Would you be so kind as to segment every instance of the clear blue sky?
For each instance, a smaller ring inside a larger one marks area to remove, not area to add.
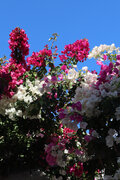
[[[101,44],[110,44],[115,43],[116,46],[120,46],[120,0],[1,0],[0,5],[0,25],[1,23],[0,32],[0,57],[5,55],[9,58],[10,51],[8,45],[9,34],[15,27],[19,27],[24,29],[27,34],[29,39],[30,49],[30,56],[33,51],[38,51],[43,48],[45,44],[48,44],[48,40],[52,33],[56,32],[60,35],[57,42],[58,47],[60,51],[63,50],[65,44],[69,44],[72,43],[78,39],[87,38],[90,44],[90,49],[92,49],[95,45],[99,46]],[[94,70],[96,67],[95,61],[88,59],[86,63],[81,63],[79,67],[81,66],[88,65],[90,69]]]

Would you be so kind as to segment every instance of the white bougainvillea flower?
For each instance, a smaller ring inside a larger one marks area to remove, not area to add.
[[[72,81],[76,80],[78,78],[79,74],[74,68],[73,68],[69,70],[68,73],[68,79]]]

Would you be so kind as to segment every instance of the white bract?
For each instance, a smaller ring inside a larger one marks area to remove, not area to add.
[[[82,67],[83,72],[84,71],[88,71],[88,67],[87,66],[83,66],[85,67]]]
[[[70,69],[68,72],[68,77],[67,75],[68,80],[70,80],[74,82],[76,82],[74,81],[78,78],[79,74],[74,68]]]
[[[39,118],[41,118],[41,111],[36,115],[31,115],[29,116],[27,111],[31,111],[34,107],[34,106],[30,104],[35,101],[38,97],[40,97],[46,92],[50,92],[50,87],[52,83],[51,80],[51,76],[48,76],[47,78],[47,82],[43,80],[35,79],[35,81],[30,81],[28,78],[25,85],[21,85],[17,88],[17,92],[11,97],[13,98],[8,98],[5,96],[4,95],[0,101],[0,106],[1,106],[0,110],[0,114],[5,115],[7,115],[11,120],[15,120],[15,116],[32,119]],[[18,102],[22,102],[22,105],[26,104],[30,107],[25,111],[27,112],[23,112],[22,109],[16,110],[16,106]]]
[[[120,48],[119,47],[117,48],[116,49],[115,44],[107,45],[103,44],[105,45],[95,46],[88,56],[89,59],[93,58],[97,59],[97,58],[101,61],[105,60],[104,59],[103,52],[104,54],[104,55],[112,53],[114,51],[116,51],[118,53]]]
[[[96,104],[101,101],[101,97],[99,95],[99,91],[97,89],[96,90],[94,85],[95,83],[96,81],[97,83],[97,75],[95,74],[89,73],[91,72],[86,72],[86,74],[84,76],[84,82],[81,82],[81,83],[80,87],[77,87],[75,95],[73,99],[73,103],[75,103],[79,101],[80,101],[82,105],[82,109],[81,114],[86,114],[86,116],[90,116],[89,117],[93,115],[94,113],[94,115],[98,114],[98,110],[95,109]]]

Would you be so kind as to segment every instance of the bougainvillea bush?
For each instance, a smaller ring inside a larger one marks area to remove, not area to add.
[[[120,171],[119,167],[120,161],[120,129],[119,125],[120,115],[120,54],[119,48],[116,48],[114,44],[110,45],[103,45],[97,46],[90,52],[88,40],[86,39],[78,40],[72,44],[66,45],[63,51],[58,56],[57,47],[52,44],[51,48],[47,45],[38,52],[34,52],[28,58],[29,50],[28,38],[24,30],[17,27],[10,33],[9,46],[11,52],[9,62],[1,61],[0,72],[0,174],[4,176],[16,172],[38,169],[50,179],[55,180],[78,180],[76,179],[86,180],[109,179],[120,180]],[[89,72],[88,67],[84,67],[79,71],[76,63],[85,61],[88,58],[94,58],[101,69],[99,73],[94,70]],[[61,63],[56,67],[54,63],[60,57]],[[56,40],[57,33],[54,33],[51,39]]]

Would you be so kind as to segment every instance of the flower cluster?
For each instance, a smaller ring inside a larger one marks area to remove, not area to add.
[[[120,49],[120,48],[116,48],[115,45],[115,44],[108,45],[104,44],[105,45],[95,46],[91,52],[89,53],[88,57],[89,59],[93,58],[97,59],[97,58],[101,61],[105,61],[107,58],[108,53],[109,55],[115,53],[113,52],[117,52],[117,55],[119,53]]]
[[[67,172],[73,176],[79,178],[81,177],[84,171],[83,167],[83,163],[79,162],[78,163],[73,165],[74,166],[70,166]]]
[[[29,47],[27,35],[26,35],[24,30],[17,27],[17,28],[14,29],[10,34],[10,40],[8,41],[9,43],[9,48],[12,50],[11,55],[12,59],[9,61],[16,63],[21,63],[25,64],[25,55],[26,57],[29,53]]]
[[[0,156],[0,175],[9,170],[11,172],[18,170],[20,168],[37,168],[44,172],[51,180],[71,180],[111,179],[120,180],[119,162],[120,152],[120,127],[119,123],[120,119],[120,61],[119,48],[116,48],[114,44],[110,45],[102,45],[94,48],[88,57],[89,46],[88,39],[78,40],[72,44],[66,45],[64,50],[60,56],[61,63],[58,67],[54,65],[54,60],[57,56],[57,47],[48,49],[48,45],[37,53],[33,52],[32,56],[27,58],[27,65],[24,57],[29,53],[28,37],[21,28],[15,28],[10,35],[10,39],[9,44],[12,51],[11,58],[9,63],[3,63],[0,67],[0,147],[1,151]],[[92,58],[97,58],[97,64],[101,66],[99,74],[94,70],[90,72],[86,66],[79,71],[76,65],[78,61],[83,62],[87,57]],[[110,62],[105,64],[104,60],[109,60]]]
[[[56,167],[59,169],[59,173],[56,172],[57,174],[53,176],[52,175],[52,179],[57,178],[59,179],[58,175],[59,176],[61,176],[61,179],[67,178],[65,179],[71,179],[74,177],[78,178],[83,177],[84,170],[83,163],[81,163],[81,160],[85,159],[85,153],[81,147],[81,143],[76,140],[76,132],[68,128],[64,128],[61,124],[60,126],[60,130],[62,130],[62,134],[59,134],[59,136],[53,135],[49,144],[45,145],[46,159],[47,162],[52,169],[51,168],[51,172],[53,168]],[[71,143],[72,142],[74,142],[76,145],[76,149]],[[74,157],[74,161],[72,163],[72,157]],[[78,158],[79,160],[77,161],[75,159]],[[71,148],[69,145],[71,144]]]
[[[15,28],[10,34],[9,47],[12,51],[11,53],[11,57],[10,62],[5,65],[2,66],[0,70],[1,82],[2,85],[0,94],[0,98],[2,98],[2,95],[5,95],[11,98],[14,93],[16,86],[17,86],[23,83],[23,76],[26,71],[29,70],[29,67],[26,66],[25,57],[29,52],[29,45],[27,39],[28,41],[27,35],[26,35],[24,30],[19,28]]]
[[[88,68],[82,68],[83,72],[83,78],[80,84],[77,88],[73,100],[72,98],[72,103],[81,103],[82,108],[77,111],[78,114],[82,115],[82,120],[78,122],[80,122],[80,130],[88,132],[86,135],[85,132],[82,136],[86,143],[88,150],[89,148],[89,153],[90,157],[94,160],[94,154],[100,158],[101,158],[102,163],[108,164],[107,159],[111,157],[111,153],[114,153],[114,158],[119,157],[120,137],[120,129],[119,125],[120,115],[120,106],[119,102],[120,98],[120,66],[119,55],[117,55],[118,51],[114,47],[114,51],[115,55],[114,58],[115,62],[111,62],[107,65],[106,65],[99,61],[98,64],[102,66],[99,74],[93,71],[93,72],[88,71]],[[76,109],[68,105],[65,109],[60,112],[60,118],[62,119],[62,123],[71,128],[71,129],[75,129],[75,127],[79,129],[77,122],[78,117],[76,114]],[[105,153],[101,154],[96,148],[93,151],[92,146],[94,147],[99,144],[103,145],[101,151]],[[111,54],[112,48],[111,51],[107,53],[107,57],[111,57]],[[115,161],[113,166],[116,166],[116,170],[119,167]],[[71,118],[71,114],[73,114],[75,118]],[[109,168],[113,168],[109,166],[108,170],[111,171]],[[118,177],[118,175],[114,175],[114,177]],[[111,173],[115,174],[115,171]],[[100,168],[101,165],[98,163]],[[111,48],[114,46],[112,44]],[[107,167],[106,170],[107,172]]]
[[[40,107],[38,107],[39,109],[38,113],[36,114],[29,115],[28,111],[34,111],[36,107],[32,105],[34,104],[33,103],[45,93],[49,94],[48,95],[48,97],[50,97],[51,91],[50,86],[54,83],[52,82],[52,78],[53,77],[49,76],[39,80],[41,79],[34,79],[36,80],[31,82],[28,78],[26,81],[25,85],[21,84],[20,86],[20,83],[18,89],[17,87],[17,92],[9,99],[8,100],[5,96],[1,99],[0,104],[1,107],[0,114],[9,116],[9,119],[14,120],[15,120],[16,115],[18,117],[20,117],[32,119],[38,118],[39,119],[41,118],[40,109]],[[23,110],[23,106],[25,109],[27,105],[27,111]],[[22,103],[23,105],[19,107],[18,105],[20,102],[20,104]],[[2,105],[3,103],[3,107]]]
[[[77,87],[76,90],[75,97],[74,95],[73,102],[75,103],[79,101],[80,101],[82,105],[82,109],[81,114],[86,114],[86,116],[90,117],[90,116],[98,114],[98,110],[94,108],[96,107],[96,105],[100,100],[99,92],[98,91],[95,87],[95,82],[97,82],[97,76],[98,78],[97,74],[89,72],[90,71],[86,71],[86,72],[84,75],[83,73],[84,81],[81,82],[80,87]]]
[[[24,68],[22,64],[16,64],[8,63],[6,66],[2,66],[2,69],[0,69],[1,83],[1,88],[0,97],[1,99],[3,95],[10,97],[12,97],[14,95],[16,88],[16,86],[22,84],[23,82],[23,76],[26,71],[26,70],[25,66]]]
[[[27,58],[27,61],[28,65],[32,65],[36,67],[41,67],[46,66],[46,60],[50,60],[52,56],[52,51],[47,49],[46,47],[45,49],[41,50],[40,51],[35,53],[34,51],[32,55],[32,56]]]
[[[60,52],[64,55],[61,55],[59,56],[61,61],[62,61],[62,62],[67,60],[69,58],[75,58],[76,62],[81,61],[79,62],[83,62],[87,58],[89,49],[89,44],[87,39],[82,39],[84,40],[78,40],[72,44],[66,45],[64,49],[66,50]]]
[[[78,129],[78,124],[83,121],[82,120],[81,112],[80,114],[82,108],[81,107],[81,103],[79,102],[75,103],[73,103],[72,106],[68,106],[65,110],[63,109],[61,109],[59,114],[59,118],[62,119],[62,123],[67,126],[67,127],[71,129],[76,130]]]

